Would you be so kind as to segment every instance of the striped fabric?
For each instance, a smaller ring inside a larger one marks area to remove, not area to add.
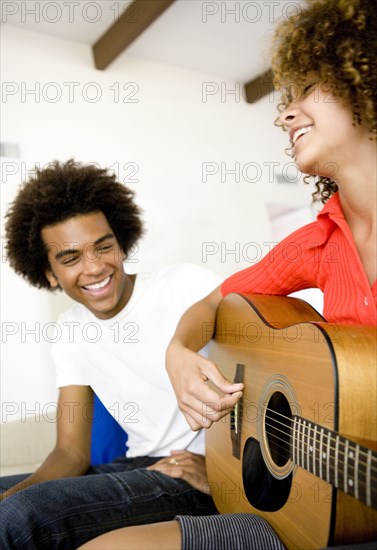
[[[180,524],[182,532],[182,550],[284,550],[285,548],[270,525],[263,518],[249,514],[223,514],[212,516],[177,516],[176,518]]]

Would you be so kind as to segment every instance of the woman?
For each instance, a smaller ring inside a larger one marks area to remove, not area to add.
[[[203,346],[201,323],[213,323],[222,298],[230,292],[243,292],[285,295],[304,288],[317,287],[324,291],[324,315],[328,322],[370,325],[377,325],[376,302],[377,288],[376,217],[377,190],[376,117],[377,73],[377,32],[374,0],[322,0],[311,4],[278,27],[274,38],[273,65],[276,86],[283,91],[279,122],[289,133],[292,154],[301,172],[315,177],[317,190],[314,196],[326,204],[315,222],[293,233],[257,264],[231,277],[204,299],[189,309],[181,319],[167,352],[167,367],[180,407],[192,429],[206,428],[230,411],[242,396],[242,384],[233,384],[223,378],[215,364],[195,353]],[[81,547],[86,549],[169,548],[220,549],[245,548],[283,548],[276,535],[264,520],[246,514],[208,517],[177,517],[178,521],[123,529],[100,537]],[[291,242],[300,247],[301,261],[292,263],[283,255],[284,247]],[[220,399],[206,384],[208,379],[226,395]]]

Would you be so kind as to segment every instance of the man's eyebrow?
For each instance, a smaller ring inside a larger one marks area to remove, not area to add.
[[[100,244],[104,241],[110,239],[115,239],[114,234],[110,233],[108,234],[107,234],[102,237],[101,237],[94,242],[93,244],[96,245]]]
[[[79,251],[76,250],[78,249],[67,249],[62,251],[61,251],[56,254],[55,259],[57,261],[61,259],[66,256],[71,256]]]
[[[78,250],[74,248],[72,249],[66,249],[61,251],[56,254],[55,259],[57,261],[61,259],[66,256],[72,255],[78,252]],[[110,233],[101,237],[95,241],[94,240],[93,245],[97,246],[103,242],[109,239],[115,239],[114,234]]]

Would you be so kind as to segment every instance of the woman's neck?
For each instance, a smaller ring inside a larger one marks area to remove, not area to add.
[[[351,232],[362,263],[369,282],[372,287],[377,278],[377,199],[376,186],[373,187],[369,195],[361,190],[356,197],[352,196],[340,190],[339,193],[343,211]]]
[[[343,212],[349,226],[370,284],[372,285],[376,280],[377,276],[377,159],[375,154],[368,157],[367,161],[363,164],[359,163],[358,170],[348,170],[346,175],[338,182],[339,196]],[[374,149],[376,145],[374,141]]]
[[[347,151],[339,163],[340,168],[336,178],[339,190],[339,196],[346,219],[350,225],[361,223],[368,225],[371,227],[375,226],[377,211],[377,143],[368,136],[363,139],[353,148],[353,152]]]

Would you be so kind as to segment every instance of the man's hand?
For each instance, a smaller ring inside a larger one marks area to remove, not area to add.
[[[176,395],[179,406],[192,430],[197,430],[201,428],[209,428],[213,422],[217,421],[230,412],[242,396],[243,383],[234,384],[225,379],[219,371],[214,363],[200,355],[177,343],[171,342],[167,352],[167,370]],[[219,395],[207,385],[207,381],[211,381],[220,391],[223,395]]]
[[[210,490],[206,473],[205,460],[204,456],[186,451],[175,451],[173,450],[170,457],[166,457],[160,460],[147,469],[161,472],[171,477],[183,479],[196,489],[206,494],[210,494]]]

